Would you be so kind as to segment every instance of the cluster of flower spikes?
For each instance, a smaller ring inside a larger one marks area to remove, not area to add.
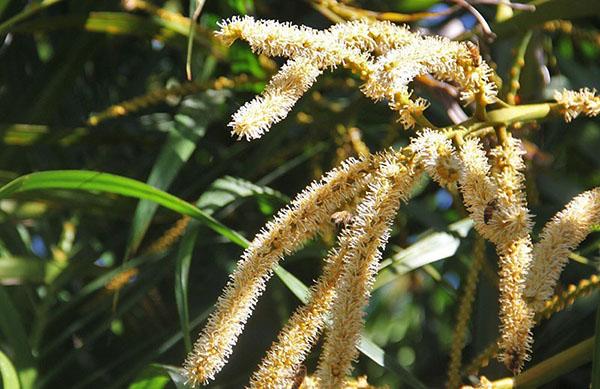
[[[388,231],[401,201],[407,199],[420,170],[415,167],[412,158],[400,152],[388,151],[359,160],[350,159],[317,182],[312,184],[293,200],[290,206],[282,210],[255,238],[245,252],[194,347],[184,365],[188,378],[192,384],[208,382],[223,367],[234,345],[275,267],[281,258],[299,249],[303,243],[325,228],[332,214],[348,206],[351,198],[361,198],[360,202],[352,211],[354,215],[352,222],[348,223],[340,234],[337,247],[326,258],[323,274],[312,288],[310,301],[293,314],[250,381],[250,388],[284,388],[289,386],[306,355],[317,340],[331,310],[331,328],[324,342],[323,357],[319,364],[316,378],[322,388],[337,388],[343,386],[357,352],[355,348],[363,323],[363,312],[377,271],[379,258],[388,238]]]
[[[404,150],[383,152],[356,160],[350,159],[305,189],[258,234],[246,250],[184,366],[191,384],[208,382],[224,365],[259,297],[279,260],[295,251],[325,228],[332,215],[341,210],[351,211],[354,216],[339,235],[337,245],[326,258],[323,274],[312,288],[309,302],[294,313],[251,378],[250,387],[286,388],[290,386],[302,362],[322,331],[327,328],[323,350],[313,384],[323,388],[342,388],[357,353],[355,348],[363,322],[363,309],[367,302],[381,253],[387,241],[390,227],[401,201],[406,200],[415,181],[423,168],[442,186],[460,188],[467,209],[479,233],[495,244],[500,260],[501,359],[517,373],[530,353],[535,313],[549,297],[568,255],[600,220],[600,188],[579,195],[543,229],[541,241],[533,246],[531,239],[532,224],[524,193],[523,152],[519,141],[510,136],[487,155],[478,139],[467,139],[457,151],[444,133],[425,129]],[[259,137],[274,123],[282,119],[324,69],[342,65],[358,71],[365,82],[363,92],[374,100],[387,99],[391,108],[398,111],[405,125],[410,126],[426,105],[422,100],[412,101],[407,84],[417,75],[426,73],[455,84],[462,89],[463,100],[487,104],[494,100],[496,91],[490,79],[490,68],[466,45],[438,38],[424,37],[389,23],[354,22],[337,25],[323,31],[245,17],[223,23],[219,35],[226,44],[243,37],[255,51],[269,55],[290,57],[289,61],[272,80],[263,93],[236,113],[231,124],[235,135],[252,139]],[[568,121],[577,112],[592,116],[597,114],[597,98],[593,92],[584,90],[579,92],[566,91],[556,97]]]
[[[520,370],[528,355],[532,342],[533,312],[525,301],[524,290],[528,269],[531,262],[532,245],[530,236],[532,225],[524,193],[524,178],[521,172],[524,168],[522,158],[523,152],[517,139],[508,136],[505,146],[497,146],[491,150],[489,159],[478,139],[474,138],[467,139],[457,152],[443,133],[426,130],[413,140],[414,149],[424,155],[423,164],[431,176],[442,185],[447,185],[447,179],[439,180],[439,169],[431,170],[435,166],[457,166],[459,187],[463,197],[463,201],[477,231],[495,245],[499,258],[500,277],[499,284],[500,293],[501,357],[505,364],[514,371]]]
[[[300,98],[314,83],[323,70],[344,66],[357,73],[364,82],[362,90],[365,95],[374,100],[387,100],[391,108],[399,113],[399,120],[407,128],[413,127],[416,119],[427,107],[427,102],[421,98],[411,99],[412,91],[408,86],[415,77],[427,74],[439,80],[455,84],[461,92],[461,99],[466,104],[476,100],[488,105],[495,101],[497,90],[492,78],[493,72],[487,63],[482,61],[478,51],[474,45],[462,42],[456,42],[442,37],[424,36],[388,22],[374,21],[356,21],[337,24],[325,31],[268,20],[256,20],[249,16],[235,17],[220,24],[217,36],[226,44],[231,44],[238,39],[246,40],[254,52],[270,56],[287,57],[288,61],[271,80],[262,94],[246,104],[235,113],[231,123],[232,133],[239,138],[254,139],[260,137],[274,124],[282,120]]]
[[[444,166],[456,166],[459,172],[458,184],[466,207],[477,231],[495,245],[499,257],[500,277],[499,283],[500,295],[500,358],[513,372],[518,373],[529,358],[533,341],[531,330],[535,324],[535,314],[542,312],[553,291],[570,254],[586,237],[595,225],[600,224],[600,188],[592,189],[577,196],[542,229],[540,241],[533,245],[531,235],[533,224],[526,203],[523,156],[524,151],[519,140],[509,135],[503,145],[493,147],[488,156],[477,138],[467,139],[457,151],[443,133],[424,129],[411,143],[414,152],[421,156],[419,161],[431,177],[445,187],[455,174],[440,175],[440,172],[449,172]]]

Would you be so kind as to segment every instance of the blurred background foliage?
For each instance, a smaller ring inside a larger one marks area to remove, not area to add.
[[[103,185],[83,185],[99,173],[61,172],[20,182],[0,199],[0,363],[4,387],[74,388],[103,387],[159,388],[183,385],[178,367],[236,263],[245,242],[298,191],[345,158],[407,143],[408,136],[384,104],[374,105],[360,94],[356,77],[341,69],[324,75],[286,119],[260,140],[251,143],[232,140],[225,125],[232,113],[261,89],[282,62],[254,55],[243,42],[226,49],[214,40],[211,33],[219,20],[242,13],[321,28],[349,16],[326,1],[207,0],[191,35],[189,17],[196,1],[92,0],[0,0],[0,184],[32,172],[74,169],[105,173]],[[399,214],[369,308],[363,352],[356,371],[378,385],[424,387],[444,386],[460,293],[473,257],[474,236],[457,196],[424,181],[412,200]],[[481,54],[495,65],[506,89],[521,46],[520,83],[516,104],[548,99],[557,88],[600,87],[600,4],[594,0],[538,0],[536,12],[516,11],[514,17],[497,23],[495,5],[476,6],[498,37],[492,42],[479,38]],[[574,195],[600,184],[600,120],[580,119],[569,125],[556,120],[513,130],[527,144],[529,199],[539,227]],[[336,225],[330,232],[284,262],[259,304],[230,361],[213,386],[224,388],[242,387],[305,291],[299,280],[308,285],[318,276],[322,257],[333,240]],[[339,2],[343,9],[378,11],[378,17],[394,19],[415,13],[449,11],[441,15],[407,17],[411,25],[425,32],[478,40],[477,20],[463,8],[433,0],[367,0]],[[537,327],[533,365],[593,335],[599,295],[593,292]],[[488,247],[477,290],[463,361],[469,361],[498,337],[496,254]],[[564,288],[598,272],[600,236],[596,231],[584,242],[560,279]],[[414,87],[432,102],[427,115],[436,124],[449,124],[458,111],[446,94],[423,80]],[[555,388],[588,387],[593,364],[587,363],[547,384]],[[506,377],[509,373],[494,360],[481,372],[490,378]],[[194,43],[189,63],[194,81],[186,81],[188,37]],[[316,353],[306,361],[309,372],[315,365]],[[546,23],[559,18],[573,21]]]

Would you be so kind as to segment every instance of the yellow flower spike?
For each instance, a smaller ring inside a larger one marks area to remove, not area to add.
[[[373,158],[359,160],[349,159],[339,168],[332,170],[321,180],[310,185],[294,199],[290,205],[279,212],[272,222],[267,223],[266,228],[259,233],[244,252],[242,258],[233,274],[200,336],[186,360],[184,366],[188,380],[194,385],[208,382],[225,364],[228,357],[256,303],[257,298],[265,289],[266,281],[270,278],[273,269],[284,255],[289,255],[301,247],[303,243],[319,232],[329,219],[331,214],[359,193],[363,188],[372,166]]]
[[[525,168],[523,157],[525,153],[520,141],[507,134],[503,144],[496,147],[491,151],[492,176],[499,190],[497,218],[502,224],[507,240],[498,245],[498,252],[500,259],[500,306],[501,338],[500,347],[503,352],[499,357],[514,372],[520,371],[524,363],[528,359],[533,339],[531,331],[534,325],[534,310],[529,307],[524,299],[524,293],[525,281],[533,258],[531,237],[532,225],[531,216],[528,209],[525,191],[525,178],[522,172]]]
[[[323,270],[323,274],[312,288],[310,302],[296,310],[278,336],[277,340],[271,347],[255,373],[251,376],[250,388],[271,388],[275,389],[282,388],[288,388],[292,382],[298,369],[317,339],[324,325],[335,295],[335,286],[339,279],[342,271],[343,261],[348,252],[348,245],[351,235],[348,226],[341,235],[338,248],[330,252]]]
[[[321,69],[332,68],[343,63],[345,59],[354,57],[364,48],[370,44],[356,40],[351,34],[348,39],[351,44],[346,44],[345,39],[339,39],[340,32],[331,33],[302,26],[296,26],[289,23],[282,23],[271,20],[256,20],[250,16],[234,17],[221,23],[220,30],[216,32],[216,36],[225,44],[231,45],[237,39],[245,40],[254,52],[272,57],[285,57],[293,59],[304,58],[310,58],[313,64]],[[358,49],[352,46],[358,42]],[[347,31],[354,25],[349,24]]]
[[[568,256],[586,237],[594,225],[600,224],[600,188],[596,188],[579,195],[569,202],[564,209],[553,217],[545,226],[540,235],[542,240],[534,246],[534,260],[526,283],[525,294],[532,307],[537,311],[543,310],[545,301],[551,296],[562,270],[568,261]]]
[[[301,58],[288,61],[272,79],[263,91],[262,95],[247,103],[234,114],[229,125],[232,129],[232,135],[237,136],[238,140],[244,137],[248,140],[260,138],[274,124],[284,119],[295,104],[314,83],[321,72],[311,61],[305,58]]]
[[[470,45],[439,37],[423,36],[387,22],[375,21],[371,22],[359,21],[338,24],[325,31],[268,20],[256,20],[249,16],[233,18],[222,23],[216,35],[226,44],[231,44],[237,39],[246,40],[254,52],[270,56],[282,56],[290,59],[287,65],[276,75],[262,95],[246,105],[235,114],[231,125],[235,136],[251,139],[259,138],[273,124],[285,117],[293,105],[308,89],[324,69],[331,69],[341,65],[360,75],[365,82],[362,88],[363,93],[374,100],[388,99],[391,108],[400,112],[400,122],[407,128],[413,127],[429,104],[422,98],[410,100],[411,92],[408,85],[417,76],[428,74],[439,80],[456,84],[460,89],[463,102],[468,103],[477,99],[479,106],[495,101],[497,90],[492,78],[493,71],[481,58],[478,52],[474,53]]]
[[[461,169],[459,176],[460,187],[463,197],[463,201],[476,229],[481,235],[490,240],[496,244],[506,237],[496,224],[494,216],[497,210],[495,204],[497,200],[498,189],[496,185],[489,176],[490,168],[486,155],[478,139],[470,138],[465,140],[459,151],[458,156],[460,161]]]
[[[363,202],[359,205],[353,221],[349,252],[345,259],[345,263],[341,278],[336,288],[336,295],[332,311],[332,322],[326,333],[323,349],[316,374],[321,388],[344,388],[347,375],[351,372],[353,362],[357,356],[356,346],[363,324],[364,308],[367,304],[370,292],[377,271],[381,253],[387,241],[390,228],[401,201],[408,198],[418,172],[414,168],[413,161],[401,164],[394,160],[389,160],[382,163],[376,175],[376,180],[372,182]]]
[[[491,240],[496,246],[499,258],[500,271],[499,275],[501,336],[500,347],[503,352],[499,358],[514,372],[520,371],[529,354],[533,340],[531,330],[534,324],[534,312],[527,304],[524,298],[524,285],[532,258],[532,245],[530,235],[532,224],[522,188],[524,180],[521,171],[524,167],[520,142],[510,137],[505,144],[492,151],[493,168],[490,165],[478,139],[467,139],[462,146],[459,154],[463,169],[461,173],[460,185],[466,207],[475,223],[475,228],[485,237]]]
[[[532,329],[534,325],[534,312],[524,299],[523,290],[525,278],[532,257],[531,240],[529,236],[512,241],[509,245],[498,246],[500,268],[500,281],[499,285],[500,293],[500,340],[499,347],[501,351],[498,359],[502,362],[515,374],[520,372],[525,362],[530,359],[531,348],[533,341]]]

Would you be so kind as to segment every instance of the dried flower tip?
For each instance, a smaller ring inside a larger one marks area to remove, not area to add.
[[[284,255],[288,255],[299,249],[304,242],[314,236],[327,222],[330,216],[350,199],[355,197],[363,188],[372,164],[370,159],[357,160],[350,159],[339,168],[332,170],[321,180],[310,185],[286,208],[280,211],[272,222],[267,223],[266,228],[258,234],[245,251],[238,266],[217,302],[215,311],[211,315],[192,351],[188,356],[184,365],[188,379],[194,385],[207,382],[223,367],[256,303],[258,296],[263,292],[274,267]]]
[[[312,85],[321,72],[318,68],[308,60],[302,58],[288,61],[272,79],[266,87],[262,95],[247,103],[234,114],[229,125],[232,129],[232,134],[237,136],[238,140],[244,137],[248,140],[260,138],[274,124],[284,119],[295,104]]]
[[[563,115],[566,122],[569,122],[577,117],[581,114],[591,117],[596,116],[600,113],[600,96],[597,95],[595,89],[584,88],[577,91],[569,90],[565,89],[561,92],[555,90],[554,98],[561,106]]]
[[[596,188],[577,196],[560,212],[547,223],[541,233],[541,241],[534,246],[534,260],[527,279],[525,294],[531,305],[537,311],[543,310],[545,302],[552,294],[561,272],[568,260],[569,255],[587,236],[594,225],[600,224],[600,188]]]

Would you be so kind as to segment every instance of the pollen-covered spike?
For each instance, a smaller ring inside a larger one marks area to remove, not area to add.
[[[600,224],[600,188],[596,188],[576,196],[565,208],[554,216],[545,226],[540,235],[542,240],[534,246],[534,260],[527,279],[525,294],[531,305],[536,311],[540,311],[544,308],[544,304],[552,294],[561,272],[568,261],[569,254],[583,241],[590,232],[593,226]]]
[[[289,60],[272,79],[266,87],[262,95],[247,103],[238,110],[233,116],[228,126],[232,127],[232,132],[238,139],[245,138],[249,140],[260,138],[274,124],[284,119],[296,103],[312,85],[321,72],[313,63],[306,59]]]
[[[412,139],[410,146],[416,156],[418,163],[422,164],[428,174],[443,187],[455,189],[458,181],[460,169],[460,164],[450,140],[442,132],[425,129],[418,134],[418,136]]]
[[[492,150],[491,157],[492,163],[491,167],[479,140],[469,139],[462,145],[459,155],[462,167],[459,182],[465,204],[475,223],[475,228],[485,237],[494,243],[499,257],[500,320],[501,338],[499,345],[501,349],[500,359],[513,371],[520,371],[529,354],[533,340],[531,332],[534,322],[534,312],[525,301],[524,294],[525,281],[532,261],[531,220],[524,193],[524,177],[521,171],[524,167],[520,142],[509,136],[505,143]]]
[[[489,177],[490,166],[485,153],[479,140],[470,138],[465,140],[458,153],[461,170],[459,174],[459,182],[464,204],[471,217],[474,222],[474,226],[480,234],[491,241],[496,244],[503,239],[502,234],[496,227],[494,215],[491,216],[491,224],[488,218],[486,209],[492,202],[497,201],[498,189],[496,185]]]
[[[479,58],[474,62],[468,44],[455,42],[440,37],[420,36],[415,34],[413,39],[389,51],[378,57],[367,73],[366,81],[362,88],[364,94],[375,100],[386,99],[390,101],[391,108],[400,112],[403,125],[407,128],[414,126],[414,114],[419,115],[426,107],[422,100],[411,101],[409,98],[412,92],[407,85],[420,75],[430,74],[436,79],[453,83],[457,85],[461,91],[463,102],[469,103],[479,96],[482,102],[488,104],[494,101],[497,92],[495,84],[491,81],[491,68]]]
[[[320,387],[330,389],[343,387],[347,375],[351,372],[352,362],[357,356],[356,346],[363,326],[364,307],[366,306],[378,267],[378,263],[388,238],[389,230],[401,201],[408,198],[417,173],[413,168],[412,161],[402,165],[395,161],[388,161],[382,165],[363,202],[358,206],[352,227],[350,250],[345,259],[345,263],[341,278],[336,288],[336,294],[332,311],[332,323],[326,333],[325,340],[317,371]]]
[[[339,248],[332,250],[326,260],[322,275],[311,289],[311,296],[309,302],[296,310],[278,336],[277,340],[272,345],[255,373],[251,376],[250,388],[266,388],[281,389],[288,388],[292,382],[295,373],[316,341],[324,325],[333,300],[335,295],[335,286],[340,277],[344,259],[347,254],[350,237],[349,226],[341,234],[339,242]]]
[[[452,82],[460,89],[462,102],[469,103],[475,100],[483,105],[495,102],[497,89],[492,77],[493,71],[467,43],[456,42],[440,37],[423,36],[387,22],[375,21],[356,21],[338,24],[325,31],[268,20],[257,20],[247,16],[233,18],[222,23],[216,35],[227,45],[239,38],[248,42],[253,51],[270,56],[282,56],[294,61],[303,61],[310,68],[301,79],[309,80],[302,89],[294,86],[288,91],[273,84],[274,93],[266,93],[249,103],[238,112],[231,124],[237,136],[251,139],[260,136],[274,123],[282,119],[319,74],[319,70],[330,69],[343,65],[359,75],[366,83],[361,89],[369,97],[375,100],[387,99],[393,109],[399,111],[401,122],[407,129],[415,125],[414,117],[421,115],[427,104],[423,98],[410,99],[411,91],[408,86],[417,75],[429,74],[438,80]]]
[[[329,219],[330,215],[361,191],[366,184],[372,165],[379,156],[373,156],[360,160],[348,159],[340,168],[332,170],[321,180],[310,185],[286,208],[280,211],[272,222],[267,223],[266,229],[259,233],[244,252],[242,258],[233,274],[200,336],[184,364],[188,379],[194,385],[208,382],[225,364],[228,357],[256,303],[258,296],[263,292],[274,267],[284,255],[288,255],[300,248],[304,242],[311,238],[322,229]]]
[[[360,41],[351,36],[347,39],[340,39],[340,31],[332,32],[314,29],[271,20],[256,20],[248,15],[243,17],[235,17],[220,24],[221,29],[215,35],[225,43],[230,44],[237,39],[242,39],[246,41],[254,52],[273,57],[284,57],[292,59],[310,59],[311,64],[321,69],[333,68],[358,55],[368,44],[364,40]],[[341,31],[355,31],[352,23],[341,24]]]

